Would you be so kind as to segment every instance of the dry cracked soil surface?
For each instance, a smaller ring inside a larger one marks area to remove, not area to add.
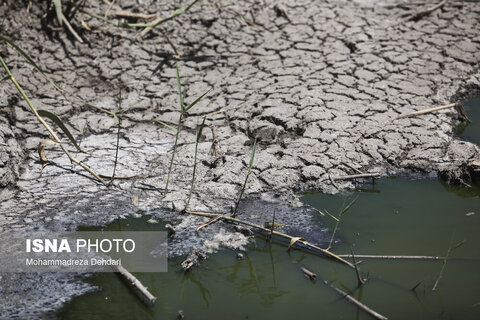
[[[203,115],[209,113],[199,146],[195,188],[190,205],[190,209],[229,212],[239,193],[246,173],[253,141],[258,138],[255,159],[245,196],[263,200],[261,206],[245,202],[240,209],[245,218],[255,219],[258,208],[270,211],[268,203],[281,206],[279,220],[286,219],[294,213],[308,221],[309,210],[300,206],[295,192],[308,189],[337,192],[329,178],[364,172],[392,175],[402,172],[440,173],[452,180],[468,180],[470,162],[480,159],[480,147],[453,136],[459,113],[450,109],[415,117],[397,119],[400,115],[457,101],[478,93],[480,86],[480,4],[476,1],[448,1],[440,8],[413,20],[399,23],[407,13],[431,7],[432,2],[410,4],[406,1],[305,1],[242,1],[232,3],[199,1],[186,13],[153,30],[142,39],[138,30],[114,27],[79,11],[70,19],[84,43],[78,43],[65,28],[58,27],[49,1],[39,1],[28,7],[24,2],[3,1],[0,6],[0,34],[11,39],[31,56],[38,64],[67,94],[57,91],[16,52],[3,43],[0,52],[36,108],[54,112],[89,152],[74,154],[101,175],[112,175],[116,149],[117,127],[112,116],[91,106],[119,112],[120,91],[124,112],[121,118],[117,175],[128,179],[115,179],[109,187],[99,183],[79,167],[72,164],[59,147],[49,147],[46,151],[49,163],[43,170],[36,147],[49,136],[9,81],[1,81],[0,93],[0,231],[37,229],[70,230],[81,224],[97,225],[134,214],[151,214],[176,222],[180,236],[172,246],[172,254],[183,254],[215,236],[224,227],[214,226],[200,236],[191,229],[205,220],[175,213],[184,208],[190,186],[195,148],[195,133]],[[90,289],[72,275],[26,275],[21,286],[16,275],[3,275],[0,281],[0,307],[12,317],[49,316],[69,298]],[[179,115],[175,65],[177,59],[187,104],[210,88],[208,95],[188,112],[181,131],[168,194],[161,198],[176,132],[155,122],[153,118],[175,126]],[[115,20],[114,12],[118,9],[168,16],[179,4],[175,1],[116,1],[109,17]],[[109,7],[102,2],[87,1],[84,10],[103,16]],[[181,55],[177,58],[162,33],[166,34]],[[352,181],[338,182],[339,188],[352,188]]]

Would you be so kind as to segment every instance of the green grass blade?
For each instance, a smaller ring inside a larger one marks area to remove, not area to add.
[[[338,215],[338,218],[334,217],[334,216],[327,212],[329,216],[336,220],[336,223],[332,233],[328,247],[324,250],[330,250],[332,246],[335,235],[337,231],[342,218],[342,215],[348,211],[353,204],[357,201],[358,197],[357,195],[346,207],[345,205],[347,198],[344,198],[341,209]]]
[[[199,97],[187,107],[185,108],[184,112],[186,112],[190,109],[201,100],[204,96],[208,94],[212,89],[207,90],[204,94],[203,94]]]
[[[339,219],[331,214],[326,210],[324,210],[326,214],[336,221],[337,221],[338,223]]]
[[[255,153],[256,148],[256,144],[257,140],[255,139],[254,141],[253,148],[252,148],[250,160],[249,165],[249,170],[251,170],[253,165]]]
[[[186,7],[182,9],[182,14],[187,12],[197,1],[198,3],[198,0],[195,0],[193,1]]]
[[[206,118],[207,117],[203,117],[203,120],[199,129],[197,133],[196,139],[196,143],[198,144],[201,137],[205,122]]]
[[[358,199],[359,196],[358,195],[345,207],[343,207],[340,214],[346,213],[350,208]]]
[[[112,111],[114,120],[116,125],[119,125],[120,122],[118,117],[115,112]]]
[[[0,40],[5,42],[10,45],[13,49],[23,56],[26,61],[30,64],[47,80],[58,90],[62,92],[64,91],[49,77],[45,74],[41,68],[37,65],[31,57],[13,42],[7,38],[3,36],[0,35]]]
[[[90,17],[98,19],[112,25],[116,27],[126,28],[130,27],[130,25],[125,23],[116,22],[112,20],[107,19],[103,17],[87,11],[80,9],[81,12],[90,16]]]
[[[166,183],[164,192],[162,196],[163,197],[167,196],[168,191],[168,187],[173,167],[173,164],[177,148],[178,141],[181,128],[182,128],[182,119],[183,113],[180,113],[175,138],[172,154],[170,161],[167,178],[167,182]]]
[[[181,83],[179,72],[178,63],[176,65],[176,72],[177,84],[179,97],[181,109],[182,115],[184,112],[184,101],[182,92]]]
[[[232,216],[235,217],[236,214],[238,209],[239,204],[242,198],[244,192],[246,188],[248,179],[251,173],[251,171],[253,164],[254,156],[256,148],[256,145],[257,139],[255,138],[251,153],[249,165],[246,177],[240,192],[240,194],[235,206]]]
[[[194,160],[193,172],[192,176],[191,187],[189,193],[188,199],[185,207],[185,211],[189,209],[188,208],[194,188],[195,179],[196,173],[197,160],[198,150],[198,145],[201,137],[205,122],[206,118],[207,117],[203,117],[203,120],[198,130],[196,137],[195,151]]]
[[[198,0],[194,0],[188,5],[186,7],[182,9],[178,9],[173,12],[172,15],[158,22],[153,25],[145,25],[153,28],[168,21],[173,19],[182,14],[186,13]]]
[[[34,62],[32,58],[19,47],[13,42],[7,38],[1,35],[0,34],[0,39],[8,44],[16,51],[22,55],[25,59],[29,63],[38,71],[43,74],[45,74],[43,72],[38,65]]]
[[[35,70],[41,74],[52,86],[62,94],[66,93],[72,96],[86,104],[87,106],[92,107],[103,112],[113,115],[110,111],[101,108],[91,104],[87,102],[83,99],[73,93],[63,89],[54,82],[51,78],[47,76],[41,68],[35,63],[33,59],[12,41],[5,37],[0,35],[0,41],[4,41],[9,45],[23,57],[29,64],[33,66]]]
[[[61,0],[53,0],[53,1],[55,8],[56,13],[59,24],[62,25],[63,21],[62,17],[63,17],[62,9]]]
[[[69,139],[79,152],[84,152],[79,146],[76,141],[72,134],[70,132],[60,119],[54,114],[48,111],[44,110],[38,110],[38,114],[43,117],[49,118],[51,120],[62,130]]]
[[[143,101],[144,100],[141,100],[137,101],[134,103],[128,106],[124,109],[120,111],[119,110],[119,114],[123,114],[130,110],[130,109],[134,107]]]
[[[160,121],[162,120],[155,119],[151,119],[154,121],[165,126],[166,127],[175,131],[176,131],[178,130],[174,127],[165,123],[165,122]]]

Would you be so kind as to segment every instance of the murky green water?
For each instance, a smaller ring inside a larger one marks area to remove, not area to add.
[[[369,275],[369,281],[360,289],[356,288],[356,278],[353,269],[321,257],[296,251],[287,252],[283,245],[269,244],[259,237],[249,248],[245,260],[237,261],[235,252],[225,250],[208,258],[200,267],[186,275],[178,271],[181,258],[169,261],[169,273],[137,274],[140,279],[158,299],[154,307],[149,308],[140,302],[124,282],[116,274],[95,274],[88,282],[101,287],[99,291],[76,298],[59,313],[61,319],[175,319],[178,310],[183,309],[186,319],[310,319],[314,318],[333,319],[368,319],[368,315],[343,299],[320,281],[334,281],[335,285],[347,291],[367,305],[391,319],[480,319],[480,188],[469,190],[445,186],[434,180],[412,180],[398,179],[381,179],[377,184],[364,186],[354,206],[344,216],[337,234],[339,242],[334,244],[332,251],[347,254],[351,245],[357,254],[407,255],[444,255],[449,245],[451,236],[455,231],[455,243],[466,238],[466,243],[453,252],[437,291],[431,291],[442,265],[440,261],[376,260],[362,259],[361,270]],[[303,201],[321,210],[337,213],[345,196],[331,196],[312,193],[304,196]],[[115,222],[108,229],[152,230],[160,226],[147,224],[144,219],[131,219]],[[319,274],[319,281],[312,283],[300,271],[301,265]],[[317,222],[332,227],[335,221],[328,216],[322,217],[319,213]],[[422,280],[415,293],[409,290]]]

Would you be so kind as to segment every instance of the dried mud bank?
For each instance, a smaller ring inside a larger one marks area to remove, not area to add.
[[[169,22],[163,28],[182,55],[179,62],[187,103],[211,87],[213,91],[191,111],[185,122],[171,180],[171,192],[161,200],[174,137],[171,130],[151,121],[154,117],[171,124],[177,121],[178,109],[173,51],[156,29],[141,41],[136,32],[111,26],[78,13],[73,21],[85,43],[80,44],[52,26],[53,17],[43,16],[49,1],[33,5],[30,10],[13,0],[0,5],[1,32],[30,54],[60,86],[91,103],[115,111],[119,90],[123,91],[123,107],[132,105],[122,120],[117,176],[147,176],[116,181],[109,188],[97,183],[54,148],[47,150],[49,165],[42,171],[36,147],[47,135],[10,83],[3,81],[0,87],[0,143],[0,177],[0,231],[20,228],[73,229],[80,224],[99,225],[123,216],[152,213],[169,218],[174,216],[163,209],[183,210],[188,192],[192,171],[195,130],[202,114],[227,109],[208,118],[199,150],[196,187],[189,208],[200,210],[229,211],[237,197],[246,172],[252,140],[257,137],[259,141],[247,195],[265,200],[287,202],[294,207],[299,206],[294,190],[311,189],[336,192],[328,177],[364,172],[390,174],[405,170],[429,173],[441,172],[450,178],[468,180],[469,162],[480,159],[479,146],[456,139],[452,132],[458,116],[453,109],[411,118],[395,119],[400,115],[424,108],[447,104],[480,89],[480,8],[477,3],[468,1],[449,1],[441,8],[419,19],[392,26],[408,8],[417,10],[418,6],[406,6],[400,1],[282,1],[284,12],[275,7],[276,1],[239,1],[225,9],[203,0],[196,4],[189,13]],[[37,108],[52,111],[65,121],[89,152],[77,156],[100,174],[111,175],[115,155],[116,127],[112,117],[89,107],[70,96],[62,96],[13,51],[2,45],[0,52]],[[215,226],[201,235],[186,230],[205,221],[192,217],[176,217],[176,222],[195,239],[184,250],[213,240],[220,226]],[[123,9],[169,14],[177,4],[172,1],[122,1]],[[34,310],[26,303],[17,312],[54,309],[47,304],[66,293],[59,291],[58,296],[44,296],[43,307]],[[87,5],[89,11],[102,15],[107,8],[102,2]],[[22,295],[22,290],[12,288],[7,304]],[[94,32],[80,28],[82,18]],[[183,253],[182,242],[171,247]],[[337,183],[343,188],[352,187],[351,182]],[[47,286],[38,286],[38,298]]]

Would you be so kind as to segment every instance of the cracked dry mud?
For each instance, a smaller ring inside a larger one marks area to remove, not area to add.
[[[0,142],[8,144],[0,147],[0,231],[15,229],[73,229],[80,224],[97,225],[138,212],[172,216],[160,208],[183,210],[190,186],[195,134],[201,115],[223,109],[228,110],[208,117],[199,151],[196,187],[189,208],[200,210],[229,211],[238,195],[246,172],[253,138],[259,138],[254,166],[245,195],[299,206],[294,191],[312,189],[336,192],[328,177],[355,173],[354,168],[368,173],[395,174],[404,170],[429,173],[442,172],[454,177],[467,171],[469,162],[480,159],[479,146],[456,139],[452,132],[458,116],[454,108],[416,117],[395,120],[399,115],[456,101],[480,90],[480,5],[470,1],[450,1],[427,16],[389,28],[407,8],[402,1],[281,1],[289,19],[274,8],[278,1],[239,1],[222,9],[208,1],[199,1],[188,13],[162,26],[181,54],[179,65],[187,104],[207,89],[213,88],[206,98],[190,111],[181,134],[169,194],[161,199],[174,139],[174,132],[150,120],[154,117],[173,125],[177,120],[179,107],[175,75],[175,60],[171,48],[158,31],[154,30],[141,41],[135,31],[112,27],[77,12],[73,22],[86,44],[75,42],[66,31],[53,29],[52,17],[44,16],[49,1],[33,5],[29,12],[23,4],[7,1],[0,4],[1,32],[30,54],[60,86],[93,104],[114,111],[119,91],[123,90],[123,107],[133,105],[122,120],[117,176],[147,175],[147,178],[116,180],[110,188],[97,183],[56,148],[46,150],[50,163],[42,170],[36,147],[48,135],[10,83],[4,80],[0,87]],[[89,107],[68,95],[64,97],[8,47],[2,45],[0,52],[36,107],[54,112],[67,124],[89,152],[77,156],[100,174],[111,175],[115,155],[116,127],[112,117]],[[123,9],[169,14],[178,5],[173,1],[144,1],[119,1]],[[36,311],[27,305],[15,307],[4,302],[4,309],[19,314],[59,308],[51,303],[61,294],[49,289]],[[194,244],[213,238],[219,225],[202,235],[189,233]],[[102,15],[107,7],[101,1],[86,5],[89,11]],[[202,218],[190,217],[185,229],[205,222]],[[82,19],[86,21],[93,32],[80,28]],[[351,182],[337,182],[343,188],[352,187]],[[308,216],[303,209],[290,210]],[[27,279],[27,283],[37,282],[34,276]],[[9,294],[21,294],[21,288]],[[288,219],[288,212],[278,219]],[[0,282],[9,283],[5,275]]]

